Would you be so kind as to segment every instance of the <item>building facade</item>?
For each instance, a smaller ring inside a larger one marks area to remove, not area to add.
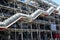
[[[37,9],[39,9],[43,11],[40,15],[39,13],[39,16],[35,18],[35,19],[30,22],[29,23],[30,19],[29,20],[24,18],[19,19],[19,20],[11,25],[6,29],[6,27],[4,30],[3,25],[1,25],[1,23],[0,24],[0,28],[1,27],[0,30],[0,40],[60,40],[60,15],[58,14],[60,14],[59,10],[60,12],[59,7],[60,9],[59,5],[56,4],[56,5],[53,3],[51,3],[51,0],[49,4],[43,0],[27,0],[29,1],[25,0],[0,0],[0,22],[2,22],[5,22],[3,21],[9,18],[17,13],[22,13],[23,14],[30,15],[34,13]],[[7,23],[8,25],[8,21],[6,21]],[[37,15],[36,13],[35,17]],[[8,20],[11,21],[13,20]],[[13,19],[15,19],[14,17]],[[51,8],[52,7],[54,8]]]

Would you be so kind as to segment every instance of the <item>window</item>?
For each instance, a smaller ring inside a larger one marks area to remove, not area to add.
[[[34,32],[32,33],[33,37],[33,40],[38,40],[37,33],[38,32]]]
[[[28,32],[23,32],[23,39],[26,40],[31,39],[31,34]]]
[[[28,8],[26,6],[22,6],[21,9],[23,10],[28,11]]]
[[[23,23],[22,25],[22,29],[28,29],[28,24],[27,23]]]
[[[50,25],[45,25],[45,29],[47,30],[50,30]]]
[[[40,29],[44,29],[44,24],[40,24]]]
[[[32,24],[32,29],[37,29],[37,28],[36,24]]]
[[[2,13],[0,13],[0,16],[2,16]]]

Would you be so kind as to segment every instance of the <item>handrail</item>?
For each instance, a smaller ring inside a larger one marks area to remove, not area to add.
[[[21,13],[18,13],[14,15],[7,19],[2,22],[0,22],[0,28],[7,28],[16,22],[24,16],[29,16]]]
[[[31,20],[28,21],[33,20],[34,20],[41,14],[46,12],[48,11],[44,11],[39,9],[37,10],[33,13],[30,15],[25,14],[21,13],[17,13],[9,18],[5,20],[2,22],[0,22],[0,28],[8,28],[9,27],[19,20],[24,17]],[[48,13],[50,13],[49,10],[51,11],[49,8]]]
[[[0,28],[7,28],[19,20],[20,19],[23,17],[29,18],[29,17],[34,18],[35,15],[32,16],[32,14],[31,15],[26,15],[27,14],[18,13],[5,20],[3,22],[0,22]],[[33,14],[35,13],[36,14],[39,13],[38,10],[40,11],[39,9],[33,13]],[[31,16],[32,16],[32,17]]]

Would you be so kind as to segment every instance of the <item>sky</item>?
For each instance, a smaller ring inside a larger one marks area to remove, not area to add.
[[[60,0],[51,0],[57,3],[59,6],[60,4]]]

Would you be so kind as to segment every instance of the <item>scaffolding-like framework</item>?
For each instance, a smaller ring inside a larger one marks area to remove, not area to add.
[[[60,34],[60,11],[59,13],[60,9],[60,6],[56,4],[57,5],[53,4],[52,0],[49,2],[50,1],[47,2],[43,0],[29,0],[25,2],[23,2],[20,0],[0,0],[0,38],[1,36],[0,40],[50,40],[51,39],[52,40],[56,38],[52,37],[55,35],[53,34]],[[51,28],[51,24],[52,24],[56,26],[56,30],[53,31]],[[28,3],[30,2],[37,3],[33,5],[32,5]],[[59,38],[56,39],[59,40]],[[37,4],[39,5],[36,5]]]

